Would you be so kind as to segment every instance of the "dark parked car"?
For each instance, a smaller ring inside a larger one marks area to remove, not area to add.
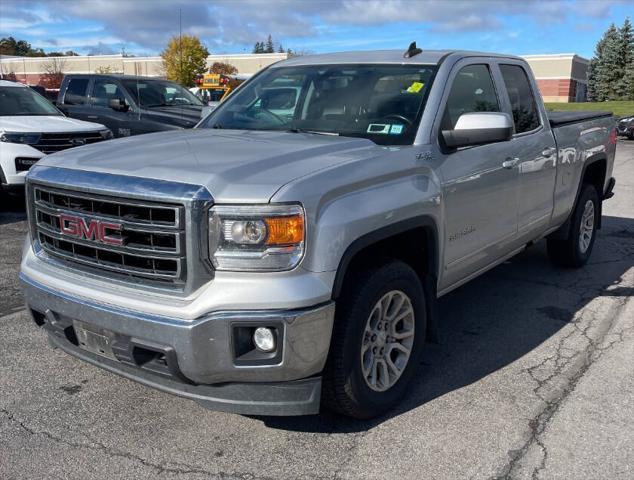
[[[624,117],[619,120],[617,126],[617,132],[619,136],[624,136],[631,140],[634,140],[634,116],[627,116],[629,117]]]
[[[117,75],[87,74],[65,75],[61,86],[56,106],[69,117],[101,123],[106,126],[118,137],[168,130],[193,127],[200,121],[203,108],[202,102],[186,89],[175,83],[157,78]]]

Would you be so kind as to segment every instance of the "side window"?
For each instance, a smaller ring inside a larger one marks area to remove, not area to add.
[[[501,72],[508,94],[512,110],[516,133],[521,133],[534,130],[540,125],[539,117],[534,96],[526,73],[522,67],[517,65],[500,65]]]
[[[67,89],[64,96],[64,104],[71,105],[78,105],[86,103],[86,93],[89,81],[89,78],[73,78],[69,81]]]
[[[124,99],[125,97],[118,85],[114,81],[103,79],[98,79],[94,81],[93,91],[91,97],[91,103],[95,106],[104,107],[108,107],[109,100],[114,99]]]
[[[483,64],[467,65],[459,71],[454,80],[448,97],[447,102],[443,116],[442,125],[443,130],[453,130],[461,114],[475,112],[499,112],[500,108],[493,82],[488,66]]]

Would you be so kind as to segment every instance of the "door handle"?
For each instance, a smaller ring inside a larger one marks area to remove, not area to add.
[[[542,151],[542,156],[547,157],[549,157],[556,153],[556,149],[552,147],[550,148],[548,148]]]
[[[502,166],[506,169],[511,169],[513,168],[519,163],[520,159],[516,157],[514,158],[507,158],[502,164]]]
[[[99,117],[95,115],[87,115],[87,118],[90,119],[98,119]]]

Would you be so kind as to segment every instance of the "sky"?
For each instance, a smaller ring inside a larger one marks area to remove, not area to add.
[[[73,50],[81,54],[113,54],[123,52],[138,55],[158,55],[170,37],[179,33],[179,16],[183,33],[198,35],[212,53],[250,53],[256,41],[264,41],[270,33],[277,45],[306,53],[393,48],[405,50],[414,39],[422,49],[463,49],[515,54],[576,53],[587,58],[592,56],[595,44],[612,22],[620,26],[628,15],[634,22],[634,0],[306,0],[47,0],[0,0],[0,37],[11,36],[29,41],[33,47],[51,51]]]

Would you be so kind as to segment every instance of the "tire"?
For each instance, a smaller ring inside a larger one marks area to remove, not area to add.
[[[426,317],[424,291],[417,275],[412,268],[403,262],[391,260],[357,272],[347,279],[343,294],[337,305],[337,310],[330,350],[323,377],[322,401],[327,408],[338,413],[359,419],[372,418],[392,408],[403,396],[417,367],[425,339]],[[380,315],[379,300],[382,300],[389,317],[396,319],[403,316],[401,320],[392,322]],[[384,325],[389,322],[392,326],[386,331]],[[391,334],[405,337],[396,340]],[[409,356],[405,354],[403,348],[409,351]],[[397,349],[394,343],[401,343]],[[392,367],[388,363],[387,358],[392,362]],[[378,366],[373,370],[374,363]]]
[[[547,239],[547,249],[550,260],[556,265],[571,268],[579,268],[586,264],[591,254],[596,236],[596,229],[600,212],[600,204],[597,190],[593,185],[584,183],[579,198],[572,216],[570,233],[567,239],[561,240]],[[587,221],[591,217],[591,226]]]

